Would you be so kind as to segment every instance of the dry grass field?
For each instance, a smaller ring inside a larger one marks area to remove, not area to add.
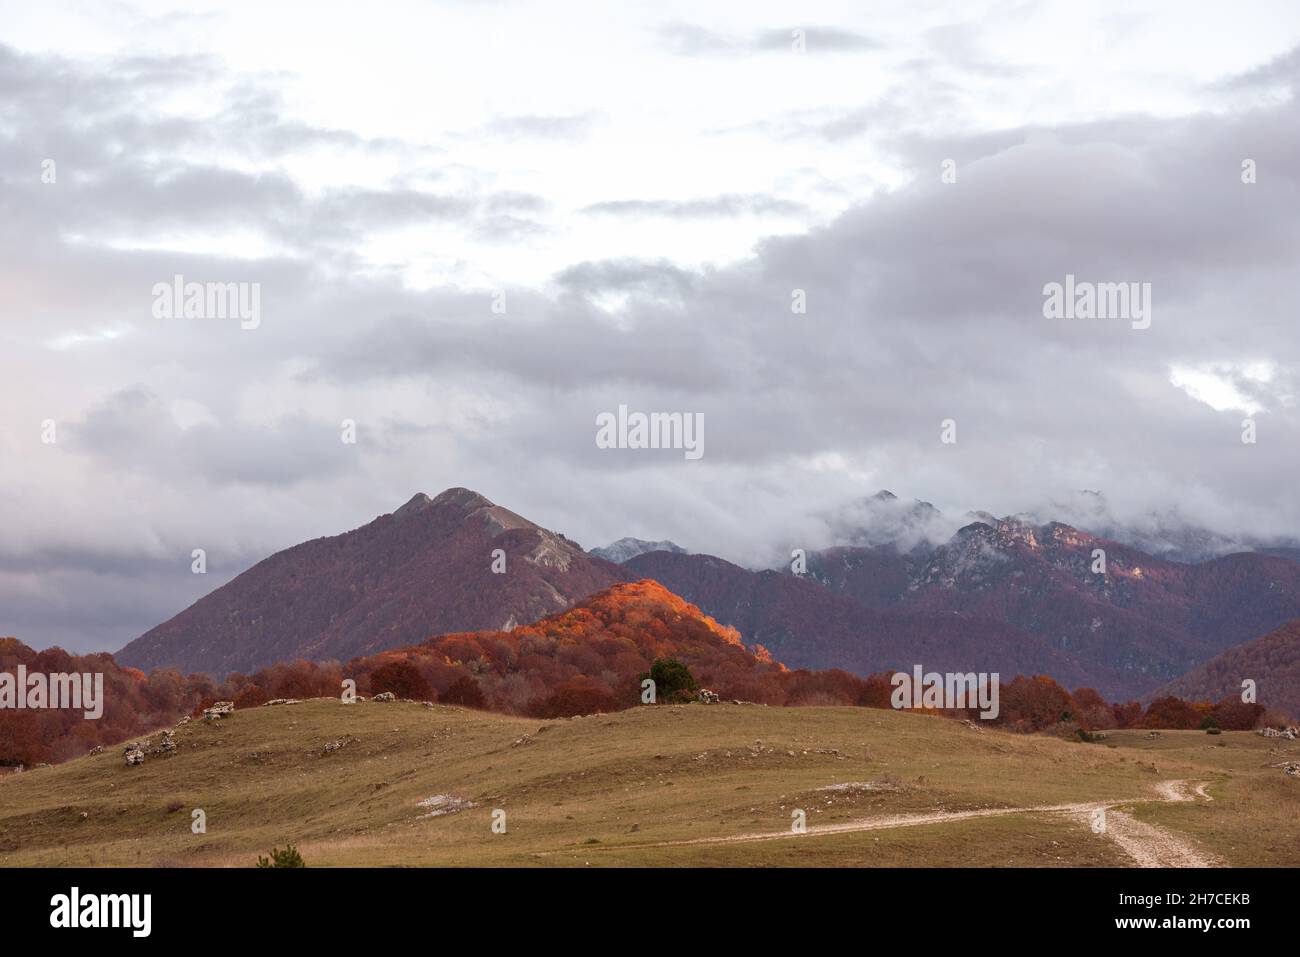
[[[251,866],[273,847],[294,843],[310,866],[1093,866],[1152,864],[1300,866],[1300,781],[1267,766],[1300,756],[1300,744],[1242,732],[1210,736],[1200,732],[1114,732],[1104,743],[1088,744],[974,728],[943,718],[859,708],[775,708],[732,704],[645,707],[609,715],[545,721],[407,702],[345,704],[324,699],[236,712],[216,723],[192,722],[176,730],[177,749],[128,768],[118,746],[99,755],[0,778],[0,866]],[[190,830],[195,808],[206,815],[206,834]],[[807,833],[792,833],[794,812],[803,811]],[[504,812],[505,834],[491,828],[496,810]]]

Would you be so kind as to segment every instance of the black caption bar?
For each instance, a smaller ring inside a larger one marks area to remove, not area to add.
[[[1279,933],[1290,914],[1283,901],[1288,872],[1262,869],[1151,870],[989,869],[662,869],[658,870],[308,869],[33,869],[0,871],[7,940],[76,938],[132,948],[186,944],[231,926],[258,927],[274,936],[277,926],[296,945],[371,940],[379,927],[455,925],[470,935],[476,925],[494,940],[552,933],[566,925],[576,934],[587,924],[627,921],[632,933],[688,940],[763,941],[774,928],[785,926],[808,941],[843,933],[846,923],[867,922],[873,943],[932,934],[1003,933],[1039,928],[1066,939],[1120,938],[1183,941],[1194,935],[1228,944]]]

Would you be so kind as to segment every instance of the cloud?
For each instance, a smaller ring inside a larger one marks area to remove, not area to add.
[[[1282,90],[1293,93],[1300,82],[1300,46],[1271,59],[1266,63],[1246,71],[1231,75],[1218,81],[1214,86],[1219,89],[1234,90],[1250,90],[1269,89]]]
[[[637,199],[605,201],[588,205],[582,211],[589,214],[625,216],[656,216],[674,219],[686,219],[754,215],[792,216],[807,212],[807,207],[803,204],[760,194],[739,195],[729,194],[701,199],[687,200],[643,200]]]
[[[520,115],[496,117],[484,126],[484,130],[488,135],[510,139],[571,140],[581,140],[590,135],[600,118],[595,112],[575,115]]]
[[[1258,354],[1275,356],[1281,378],[1300,363],[1300,355],[1286,348],[1291,283],[1286,264],[1300,247],[1300,235],[1286,209],[1297,188],[1290,104],[1250,114],[1159,121],[1148,118],[1054,131],[1029,130],[944,144],[963,158],[956,185],[940,182],[939,169],[808,234],[765,240],[751,261],[698,274],[640,262],[589,263],[562,274],[560,299],[530,301],[518,316],[477,323],[408,322],[359,335],[325,366],[333,376],[414,375],[419,368],[470,381],[495,373],[519,404],[474,450],[482,456],[566,464],[591,485],[637,465],[590,445],[592,416],[625,401],[634,407],[705,412],[709,447],[701,470],[661,481],[724,489],[744,474],[786,476],[786,505],[734,541],[742,554],[785,535],[816,490],[884,483],[943,503],[952,515],[979,507],[1002,513],[1026,510],[1050,495],[1083,486],[1106,488],[1119,507],[1138,510],[1184,497],[1222,502],[1210,523],[1265,525],[1279,513],[1300,520],[1273,477],[1295,466],[1292,437],[1300,426],[1292,407],[1269,404],[1271,441],[1241,457],[1237,419],[1194,405],[1169,380],[1170,363],[1250,363]],[[1042,287],[1068,273],[1103,281],[1151,281],[1156,305],[1152,329],[1138,332],[1126,322],[1054,322],[1043,317]],[[1240,180],[1235,144],[1244,132],[1274,173],[1267,200]],[[940,422],[950,417],[959,423],[956,447],[939,443]],[[623,297],[613,312],[591,306],[612,289]],[[807,314],[791,314],[791,292],[805,290]],[[1249,501],[1268,507],[1248,519]],[[754,516],[753,498],[736,503]]]
[[[651,262],[632,259],[620,259],[578,263],[565,269],[555,277],[555,281],[566,293],[578,295],[588,299],[598,298],[609,293],[628,294],[634,293],[646,300],[664,300],[681,302],[696,284],[698,273],[676,266],[665,259]]]
[[[180,399],[169,407],[155,394],[141,387],[115,392],[91,410],[82,421],[68,424],[65,430],[70,450],[190,487],[232,483],[257,486],[292,486],[309,478],[316,480],[355,466],[356,460],[342,440],[343,426],[293,416],[270,427],[239,423],[222,425],[202,403]]]
[[[335,163],[355,154],[399,157],[438,155],[439,149],[391,137],[367,137],[351,131],[309,125],[287,116],[281,92],[247,77],[231,81],[214,57],[133,56],[112,59],[98,70],[78,61],[25,55],[0,44],[0,100],[8,109],[9,122],[0,128],[0,137],[26,149],[6,149],[0,161],[0,177],[10,186],[38,182],[40,157],[54,159],[58,188],[29,197],[15,213],[43,232],[94,245],[183,246],[191,242],[212,250],[224,235],[260,236],[265,248],[292,257],[354,268],[357,248],[368,236],[424,226],[458,228],[496,243],[545,233],[545,225],[516,214],[537,214],[547,206],[545,199],[515,189],[436,191],[408,184],[410,171],[380,186],[332,185],[309,190],[282,164],[298,155],[324,153]],[[166,112],[159,106],[162,92],[220,89],[219,108],[206,114]],[[590,119],[527,117],[501,121],[537,135]],[[438,170],[426,170],[425,179],[438,177]]]
[[[797,24],[789,28],[769,29],[745,35],[731,35],[686,22],[671,22],[659,27],[659,36],[674,54],[680,56],[740,56],[774,52],[789,53],[801,42],[803,51],[810,54],[858,52],[878,49],[881,45],[872,38],[850,30],[829,26],[805,26]]]
[[[970,112],[981,85],[1005,82],[989,49],[940,34],[927,39],[929,54],[890,68],[865,105],[854,88],[820,100],[801,87],[736,127],[744,150],[785,151],[793,170],[816,169],[838,209],[803,232],[770,237],[744,217],[805,215],[808,192],[763,190],[740,149],[723,177],[675,141],[637,141],[590,159],[592,122],[638,125],[662,90],[614,85],[628,112],[611,116],[609,99],[509,117],[432,143],[427,128],[388,137],[384,123],[309,122],[287,109],[275,77],[234,77],[210,56],[87,58],[0,51],[0,370],[8,396],[0,437],[0,467],[0,632],[82,649],[117,647],[272,550],[360,525],[422,491],[465,485],[589,545],[634,535],[758,564],[855,533],[825,517],[882,487],[934,502],[948,516],[1045,510],[1081,487],[1105,490],[1111,515],[1176,512],[1212,529],[1243,535],[1300,529],[1290,478],[1300,467],[1294,264],[1300,251],[1300,109],[1293,98],[1212,93],[1211,109],[1159,116],[1116,110],[1078,121],[1038,108],[1017,119]],[[150,287],[175,275],[261,283],[264,319],[260,327],[152,318]],[[594,417],[618,407],[705,414],[704,458],[596,448]],[[1088,280],[1151,282],[1153,325],[1044,319],[1042,287],[1069,274]],[[742,28],[730,34],[679,25],[667,35],[682,55],[735,57],[775,50],[776,32]],[[560,249],[562,264],[543,282],[483,273],[474,242],[521,246],[521,270],[536,250]],[[534,157],[575,143],[569,177],[556,185],[508,175]],[[746,256],[681,254],[700,234],[731,225],[753,248]],[[1227,71],[1266,90],[1295,83],[1285,56],[1255,71]],[[809,43],[868,51],[868,40],[808,29]],[[577,233],[608,253],[568,255],[567,215]],[[625,189],[665,167],[679,171],[675,185]],[[692,117],[707,130],[733,118],[727,103]],[[461,154],[478,136],[495,152],[490,168]],[[1242,408],[1259,417],[1258,443],[1240,443]],[[207,548],[213,573],[196,581],[188,555]],[[503,150],[492,137],[543,142],[537,150]],[[58,184],[40,182],[40,159],[58,159]],[[429,260],[443,271],[420,283],[408,267]],[[340,441],[342,419],[358,422],[357,445]],[[956,420],[957,444],[939,442],[944,419]],[[1257,161],[1258,182],[1240,180],[1245,157]],[[383,175],[349,176],[359,156]],[[58,443],[40,441],[44,421],[58,423]],[[942,160],[955,160],[956,182],[940,180]],[[926,65],[941,59],[947,72],[925,81]]]
[[[1294,403],[1293,385],[1279,382],[1277,367],[1270,361],[1263,360],[1255,362],[1235,363],[1204,363],[1198,366],[1173,365],[1170,370],[1170,383],[1188,393],[1190,397],[1207,405],[1217,411],[1232,410],[1251,416],[1270,407],[1277,408],[1279,404],[1290,405]]]

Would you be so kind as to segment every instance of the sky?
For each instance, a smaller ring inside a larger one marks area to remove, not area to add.
[[[1120,520],[1166,514],[1229,535],[1300,535],[1297,292],[1300,281],[1300,8],[1289,2],[1203,3],[429,3],[0,3],[0,633],[76,651],[114,650],[279,548],[360,526],[422,492],[464,485],[591,548],[625,536],[671,540],[754,567],[834,542],[863,499],[880,489],[934,503],[956,525],[968,510],[1067,517],[1080,490],[1097,490]],[[703,417],[703,451],[599,447],[596,419],[621,407]],[[1068,283],[1133,285],[1150,316],[1049,317],[1046,287]],[[169,310],[159,292],[176,278],[257,292],[255,322]],[[207,574],[192,574],[193,550],[205,550]]]

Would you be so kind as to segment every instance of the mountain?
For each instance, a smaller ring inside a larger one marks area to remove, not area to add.
[[[1058,522],[1040,527],[1015,518],[970,523],[928,555],[900,555],[884,549],[863,550],[841,549],[809,556],[809,576],[868,606],[940,612],[958,612],[1003,622],[1041,637],[1050,646],[1121,674],[1120,683],[1100,682],[1103,692],[1117,696],[1135,693],[1178,674],[1224,647],[1189,626],[1187,600],[1169,594],[1172,580],[1180,581],[1187,567],[1163,563],[1117,543],[1098,539]],[[1105,549],[1108,567],[1105,576],[1091,571],[1093,550]]]
[[[275,554],[124,647],[116,656],[120,663],[143,669],[162,667],[204,672],[220,678],[232,671],[249,671],[276,661],[346,659],[390,648],[416,644],[432,634],[466,630],[504,630],[568,608],[588,595],[628,577],[618,566],[590,554],[563,536],[537,525],[467,489],[451,488],[434,498],[419,493],[397,510],[348,533],[310,541]],[[493,572],[497,548],[504,554],[504,572]]]
[[[590,549],[590,554],[614,563],[619,564],[639,555],[656,551],[664,551],[686,555],[686,550],[670,541],[652,542],[630,537],[624,537],[609,545]]]
[[[762,648],[747,649],[736,629],[722,624],[652,580],[618,583],[591,596],[575,607],[508,631],[439,634],[416,646],[386,651],[348,663],[348,673],[358,679],[359,687],[380,690],[375,680],[395,662],[406,668],[416,691],[404,690],[402,696],[460,700],[468,680],[476,690],[469,692],[479,704],[498,710],[546,717],[614,710],[640,704],[640,680],[658,657],[683,660],[701,685],[735,696],[787,671]]]
[[[894,545],[844,546],[808,553],[806,575],[782,571],[751,573],[708,556],[643,555],[623,566],[635,574],[652,576],[795,667],[845,667],[862,673],[900,665],[896,655],[908,651],[903,663],[930,666],[931,656],[921,658],[908,642],[944,636],[957,670],[1039,671],[1074,687],[1086,683],[1112,698],[1136,697],[1174,678],[1225,649],[1300,616],[1300,564],[1275,556],[1245,552],[1191,565],[1166,561],[1060,523],[1039,525],[1022,518],[993,519],[967,524],[939,547],[902,550]],[[1094,550],[1106,552],[1107,574],[1092,572]],[[833,593],[839,602],[827,601],[817,588]]]
[[[907,501],[884,489],[871,496],[855,500],[821,515],[831,540],[839,544],[860,547],[892,546],[902,551],[923,550],[947,538],[956,530],[958,523],[946,517],[929,502],[915,500]]]
[[[1256,683],[1257,701],[1267,709],[1282,711],[1292,718],[1300,717],[1300,619],[1288,623],[1266,635],[1233,647],[1152,693],[1150,697],[1172,695],[1195,700],[1219,701],[1227,697],[1241,696],[1243,679],[1251,679]]]
[[[995,616],[1050,637],[1056,646],[1118,658],[1125,671],[1160,673],[1162,661],[1177,669],[1180,655],[1198,659],[1254,637],[1300,615],[1300,565],[1285,558],[1252,552],[1233,554],[1195,564],[1168,561],[1059,523],[1037,525],[1009,518],[992,525],[976,523],[966,527],[912,571],[907,593],[899,599],[907,605],[961,610],[974,614]],[[1095,551],[1105,552],[1106,574],[1092,571]]]
[[[1212,530],[1187,519],[1175,508],[1152,510],[1123,519],[1116,517],[1103,493],[1090,490],[1080,490],[1075,494],[1056,501],[1049,506],[1051,517],[1085,529],[1097,536],[1121,542],[1150,555],[1170,561],[1192,564],[1239,552],[1263,550],[1267,544],[1247,536],[1229,536]],[[1293,543],[1283,540],[1278,543],[1284,546]]]
[[[456,488],[433,498],[420,494],[396,511],[349,533],[308,542],[272,556],[122,649],[119,661],[141,669],[168,667],[222,676],[292,659],[344,660],[417,644],[432,634],[505,631],[567,609],[616,582],[651,577],[796,668],[845,668],[861,674],[919,664],[944,670],[1044,673],[1072,687],[1092,686],[1110,698],[1137,697],[1176,678],[1231,647],[1300,617],[1300,564],[1284,556],[1249,551],[1184,565],[1059,522],[1039,523],[1030,516],[995,517],[984,512],[937,542],[946,521],[933,506],[881,492],[858,503],[860,514],[872,516],[874,533],[844,525],[849,544],[807,553],[807,572],[751,571],[707,555],[692,555],[670,543],[624,539],[594,554],[467,489]],[[1106,574],[1091,570],[1097,549],[1106,554]]]
[[[655,579],[722,622],[736,627],[748,643],[760,643],[787,666],[812,669],[843,668],[861,675],[922,665],[928,670],[998,672],[1009,678],[1015,674],[1046,674],[1073,688],[1087,684],[1119,684],[1123,676],[1114,670],[1055,648],[1040,637],[1000,621],[957,613],[872,608],[810,580],[771,570],[754,572],[709,555],[681,555],[657,552],[636,557],[623,566],[633,573]]]
[[[1103,493],[1085,489],[1016,516],[998,517],[986,511],[970,511],[960,521],[945,515],[929,502],[902,499],[884,489],[867,498],[857,499],[821,515],[829,540],[840,546],[875,547],[892,545],[902,552],[927,551],[944,543],[962,526],[975,522],[996,525],[1000,522],[1016,521],[1037,526],[1064,524],[1101,539],[1121,543],[1156,558],[1193,565],[1235,553],[1255,552],[1300,560],[1300,540],[1286,536],[1261,537],[1241,534],[1228,535],[1208,528],[1184,517],[1176,508],[1152,510],[1122,518],[1116,515]]]
[[[1168,681],[1232,645],[1255,637],[1300,615],[1300,564],[1281,557],[1253,552],[1228,555],[1192,565],[1169,561],[1057,522],[1038,524],[1017,517],[970,523],[928,554],[902,554],[890,548],[839,548],[809,555],[808,576],[870,607],[958,612],[998,620],[1038,635],[1055,648],[1119,672],[1123,679],[1115,685],[1099,680],[1098,689],[1115,697],[1140,693]],[[1093,572],[1094,551],[1105,552],[1106,574]]]

